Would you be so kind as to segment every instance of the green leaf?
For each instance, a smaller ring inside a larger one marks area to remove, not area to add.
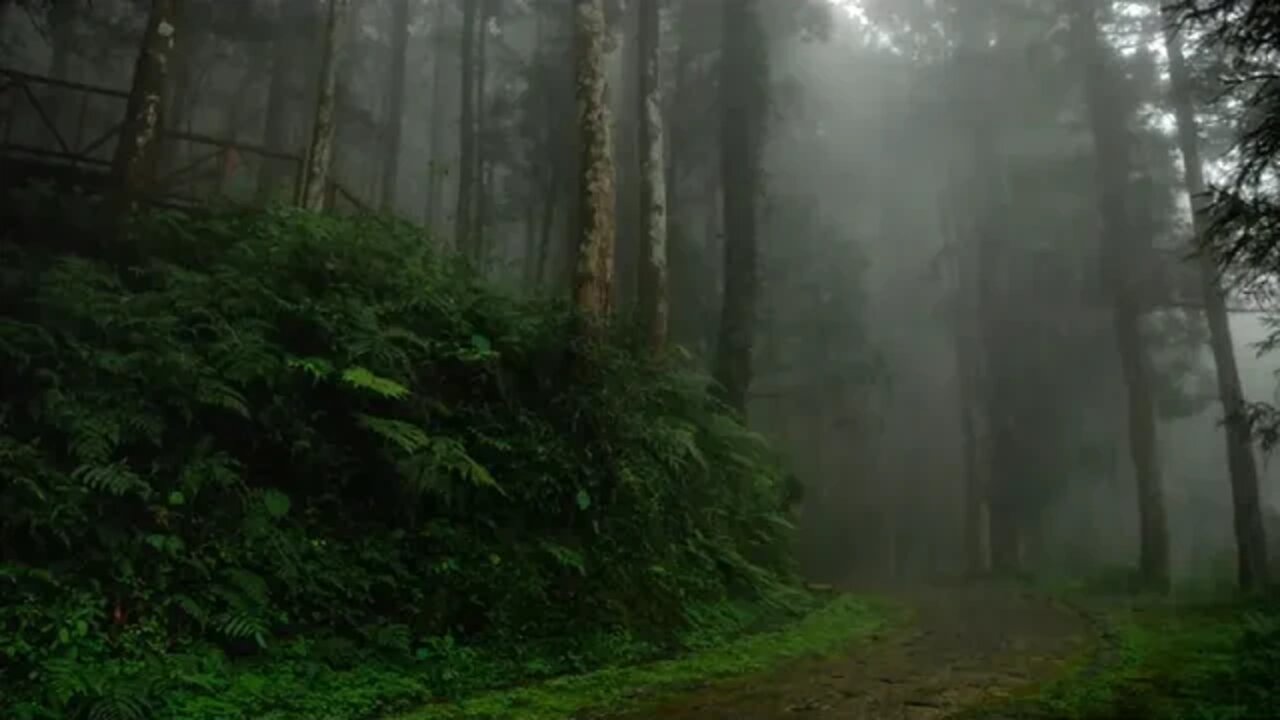
[[[270,489],[263,492],[263,505],[269,515],[274,518],[278,519],[284,517],[289,511],[291,506],[291,502],[288,496],[278,490]]]
[[[183,493],[179,491],[172,491],[168,497],[168,503],[172,506],[181,506],[185,504],[185,497]]]
[[[491,352],[492,348],[491,342],[487,337],[477,334],[473,334],[471,340],[472,344],[475,349],[482,353],[487,353]]]
[[[408,388],[393,380],[379,376],[364,367],[356,366],[343,371],[342,376],[343,381],[352,387],[370,392],[379,396],[390,399],[403,399],[411,394]]]
[[[331,374],[334,370],[333,366],[326,360],[322,358],[309,357],[307,358],[296,358],[288,360],[288,367],[299,370],[310,376],[313,381],[319,381]]]
[[[580,489],[577,494],[576,501],[579,509],[584,511],[590,508],[592,504],[591,496],[584,489]]]

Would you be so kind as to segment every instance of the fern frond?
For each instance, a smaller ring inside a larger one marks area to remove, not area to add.
[[[111,418],[98,414],[87,414],[79,417],[73,426],[69,449],[72,456],[83,463],[103,463],[109,460],[119,445],[120,441],[120,428]]]
[[[287,361],[287,366],[291,369],[299,370],[311,377],[313,381],[318,382],[327,378],[334,373],[335,370],[332,364],[323,358],[313,357],[306,357],[304,358],[292,358]]]
[[[195,390],[196,401],[203,404],[221,408],[230,411],[247,419],[251,417],[247,399],[237,390],[229,385],[219,380],[206,378],[199,381]]]
[[[387,399],[402,399],[407,397],[411,394],[408,388],[395,381],[375,374],[363,367],[357,366],[342,371],[342,380],[351,387],[368,392]]]
[[[541,549],[553,558],[557,564],[565,568],[573,570],[580,575],[586,575],[585,560],[582,554],[577,551],[560,544],[543,540],[540,544]]]
[[[98,699],[93,702],[86,716],[88,720],[149,720],[152,716],[152,709],[150,703],[144,698],[121,694]]]
[[[404,421],[361,414],[356,417],[359,424],[379,437],[395,446],[407,454],[413,454],[431,445],[431,439],[421,428]]]
[[[214,623],[214,629],[228,639],[235,640],[244,640],[251,639],[263,649],[267,646],[266,640],[269,630],[267,623],[257,614],[247,611],[239,611],[221,615]]]
[[[149,486],[127,467],[123,460],[107,465],[82,465],[73,470],[72,477],[91,489],[118,497],[131,493],[135,493],[144,496],[149,495]]]

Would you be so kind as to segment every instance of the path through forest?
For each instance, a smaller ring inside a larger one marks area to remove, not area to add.
[[[706,688],[627,717],[633,720],[915,720],[940,720],[959,710],[1053,675],[1063,662],[1080,652],[1090,633],[1084,616],[1047,598],[1015,586],[985,585],[947,586],[888,591],[881,593],[913,610],[913,621],[903,629],[889,631],[869,644],[862,644],[840,659],[805,661],[779,672]]]

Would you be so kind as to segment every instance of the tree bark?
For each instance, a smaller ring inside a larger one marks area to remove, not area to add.
[[[271,76],[269,82],[263,144],[270,149],[287,153],[295,148],[291,121],[292,95],[297,74],[297,58],[306,45],[298,41],[298,36],[304,34],[303,28],[312,27],[311,3],[307,0],[286,0],[278,6],[275,31],[272,42]],[[292,186],[297,179],[299,168],[292,168],[293,173],[278,160],[264,160],[259,170],[257,184],[257,201],[263,204],[278,196],[282,184]]]
[[[391,33],[392,37],[390,89],[387,105],[387,115],[385,119],[385,129],[381,185],[381,207],[384,212],[391,213],[395,211],[403,119],[408,38],[409,34],[409,0],[395,0],[393,8]]]
[[[563,182],[562,177],[567,174],[564,163],[558,160],[553,162],[548,181],[543,191],[538,246],[538,254],[534,276],[535,286],[545,283],[547,278],[547,266],[549,261],[555,223],[556,210],[560,203]]]
[[[479,0],[459,0],[462,6],[463,18],[461,34],[460,69],[459,166],[457,200],[455,222],[455,243],[457,251],[470,255],[474,252],[472,195],[475,179],[476,140],[474,115],[475,67],[475,55],[474,48]]]
[[[1145,583],[1155,590],[1168,590],[1170,582],[1168,530],[1162,483],[1150,364],[1141,336],[1141,292],[1134,282],[1136,258],[1128,218],[1128,142],[1116,92],[1118,80],[1109,68],[1100,36],[1098,14],[1099,0],[1079,0],[1073,25],[1084,70],[1089,119],[1096,155],[1104,266],[1103,275],[1111,294],[1113,326],[1127,392],[1130,459],[1136,476],[1140,539],[1140,572]]]
[[[957,221],[954,204],[949,202],[944,206],[942,230],[948,237],[947,245],[953,257],[955,285],[954,345],[957,401],[961,434],[963,523],[962,532],[966,570],[972,576],[978,576],[986,570],[982,531],[984,489],[980,470],[977,414],[980,410],[980,381],[978,367],[979,346],[976,329],[979,319],[977,254]]]
[[[308,210],[317,211],[323,210],[333,162],[333,147],[336,128],[337,78],[339,63],[340,38],[349,0],[329,0],[328,12],[325,28],[320,77],[320,84],[311,139],[306,156],[306,167],[300,194],[300,204]]]
[[[175,45],[181,0],[152,0],[146,30],[136,64],[124,121],[113,161],[114,188],[116,211],[123,211],[135,199],[144,194],[153,178],[159,150],[167,70]]]
[[[1210,332],[1210,343],[1215,362],[1220,401],[1223,407],[1228,463],[1232,492],[1238,565],[1238,583],[1246,591],[1267,585],[1269,572],[1266,537],[1261,508],[1258,473],[1252,447],[1245,405],[1223,291],[1212,256],[1206,251],[1200,251],[1197,258],[1205,313]],[[1191,201],[1196,245],[1206,237],[1208,227],[1206,189],[1199,143],[1199,129],[1193,106],[1189,74],[1177,29],[1166,25],[1164,38],[1170,65],[1172,103],[1177,120],[1179,145],[1185,166],[1185,185]]]
[[[642,116],[639,120],[638,129],[641,158],[641,234],[643,245],[638,286],[641,315],[650,348],[655,352],[664,351],[668,340],[667,235],[664,124],[660,66],[661,52],[660,0],[639,0],[638,66],[639,72],[639,107]]]
[[[491,169],[488,161],[486,143],[488,115],[487,99],[488,95],[488,20],[490,16],[490,7],[487,0],[480,0],[481,7],[478,25],[476,77],[475,181],[474,239],[477,261],[483,264],[487,262],[489,250],[486,238],[486,228],[489,212],[491,184],[489,174]]]
[[[723,188],[725,286],[714,368],[714,375],[726,404],[745,414],[747,393],[752,380],[752,366],[758,286],[756,195],[760,188],[760,162],[763,140],[762,128],[766,110],[767,62],[757,0],[722,0],[722,54],[720,63],[721,103],[720,159]]]
[[[429,156],[427,187],[427,200],[425,212],[425,224],[428,229],[434,229],[437,211],[441,200],[440,196],[443,185],[441,181],[443,139],[444,135],[441,109],[443,105],[444,36],[445,4],[448,0],[435,0],[436,4],[435,18],[431,31],[434,35],[431,86],[430,91],[431,103],[429,113]]]
[[[579,209],[574,286],[575,303],[589,335],[598,336],[604,331],[610,313],[615,237],[615,196],[610,114],[607,101],[606,48],[607,27],[603,0],[574,0],[576,79],[575,88],[580,148]]]
[[[680,211],[678,187],[680,180],[680,164],[681,154],[677,140],[682,136],[680,118],[686,102],[689,68],[692,61],[692,54],[687,41],[680,37],[681,33],[676,32],[678,46],[673,70],[671,101],[668,109],[667,126],[671,130],[666,134],[668,139],[665,188],[666,215],[668,223],[667,234],[669,238],[676,234],[675,228],[680,220]],[[676,28],[686,22],[684,13],[689,12],[687,5],[679,5]]]

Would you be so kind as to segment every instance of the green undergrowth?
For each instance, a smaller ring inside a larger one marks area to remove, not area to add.
[[[967,720],[1258,720],[1280,715],[1280,601],[1224,599],[1216,588],[1190,588],[1178,593],[1183,599],[1160,599],[1154,596],[1087,595],[1082,585],[1067,592],[1072,601],[1087,609],[1098,633],[1092,647],[1073,661],[1058,679],[1029,689],[1014,699],[975,709],[962,716]]]
[[[323,217],[286,208],[253,214],[152,212],[132,218],[126,236],[106,234],[88,209],[45,193],[7,197],[0,239],[0,717],[16,720],[212,720],[267,719],[353,720],[491,689],[683,653],[792,620],[813,608],[793,574],[786,482],[772,450],[708,393],[706,380],[636,349],[625,331],[584,345],[565,306],[512,298],[486,284],[411,227],[376,218]]]
[[[399,716],[397,720],[498,720],[508,718],[527,720],[561,720],[586,710],[608,709],[610,714],[644,707],[679,692],[704,683],[744,676],[775,667],[786,661],[809,656],[821,656],[843,651],[883,627],[892,610],[845,596],[829,601],[791,626],[747,636],[725,644],[711,643],[686,656],[635,666],[610,668],[586,674],[559,678],[541,684],[484,694],[453,704],[431,706]]]

